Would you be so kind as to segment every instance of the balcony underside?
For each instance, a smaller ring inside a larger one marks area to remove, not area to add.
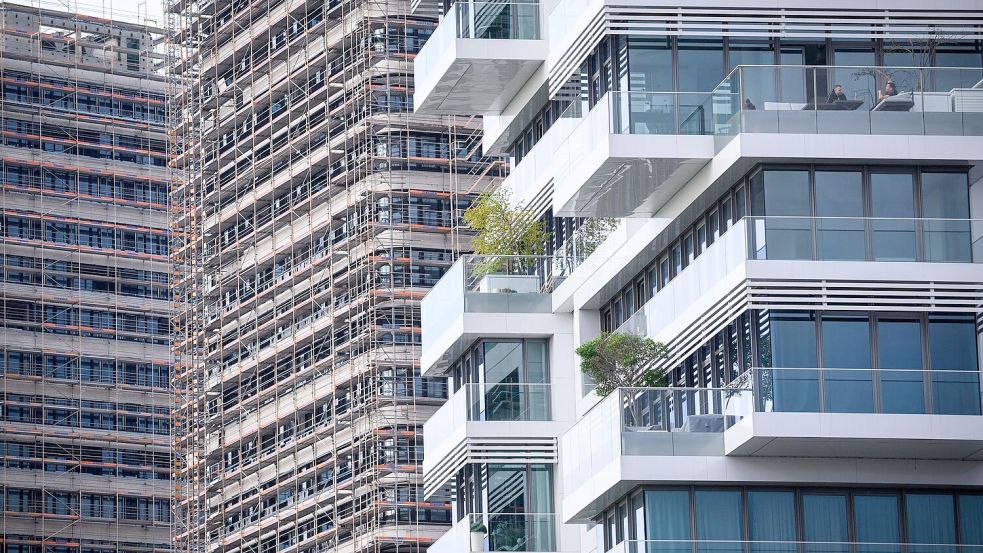
[[[725,454],[736,456],[770,456],[874,458],[897,459],[943,459],[976,461],[983,460],[983,424],[978,416],[878,414],[814,413],[754,413],[727,431],[724,436]]]
[[[546,48],[544,40],[466,39],[455,39],[451,48],[441,52],[428,52],[426,56],[416,62],[417,72],[417,90],[415,94],[415,108],[418,113],[445,114],[491,114],[501,112],[516,93],[544,61]]]
[[[584,156],[571,156],[569,170],[558,176],[553,206],[557,216],[648,217],[655,213],[712,159],[714,153],[713,136],[608,134],[606,140]]]

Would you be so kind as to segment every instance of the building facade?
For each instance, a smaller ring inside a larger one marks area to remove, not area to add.
[[[1,7],[0,58],[2,141],[0,149],[2,220],[2,320],[0,326],[2,493],[2,539],[4,551],[27,553],[134,553],[171,551],[171,379],[168,199],[169,190],[165,84],[161,54],[156,49],[164,30],[152,26],[4,3]]]
[[[470,551],[621,552],[941,552],[983,549],[983,421],[980,402],[981,225],[983,174],[983,18],[973,2],[736,2],[553,0],[543,3],[458,1],[451,6],[415,62],[418,113],[438,113],[445,108],[483,115],[486,152],[511,156],[513,168],[501,185],[552,229],[548,257],[461,258],[423,300],[423,376],[448,378],[449,399],[425,425],[425,493],[453,499],[453,527],[429,550],[433,553]],[[606,333],[647,337],[665,345],[665,387],[620,388],[602,397],[580,370],[576,348]]]
[[[177,503],[177,547],[196,552],[418,552],[433,542],[451,522],[448,499],[422,495],[422,424],[446,398],[445,382],[419,375],[420,300],[468,244],[468,236],[457,232],[461,215],[477,192],[498,180],[502,165],[482,157],[479,121],[473,117],[413,116],[413,60],[435,27],[435,17],[411,14],[403,1],[346,0],[326,2],[174,1],[167,3],[176,76],[186,87],[176,98],[179,183],[175,196],[175,227],[183,233],[174,258],[180,277],[175,288],[185,310],[177,317],[175,343],[179,425],[176,450],[181,491]]]

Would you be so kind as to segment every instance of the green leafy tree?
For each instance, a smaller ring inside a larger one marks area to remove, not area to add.
[[[493,256],[500,255],[540,255],[544,253],[549,234],[531,210],[512,206],[510,194],[500,189],[494,192],[482,194],[463,215],[464,221],[478,232],[472,243],[472,248],[476,254]]]
[[[605,333],[583,344],[575,351],[581,357],[581,371],[590,376],[597,384],[595,391],[600,396],[607,396],[618,388],[666,386],[666,369],[665,365],[668,355],[666,346],[649,338],[626,333]]]

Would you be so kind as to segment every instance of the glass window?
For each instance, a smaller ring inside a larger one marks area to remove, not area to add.
[[[842,314],[824,314],[821,320],[823,361],[823,393],[826,412],[845,413],[870,413],[874,411],[872,370],[861,370],[871,368],[871,340],[868,317],[864,315]],[[831,368],[852,370],[833,370]]]
[[[672,51],[670,38],[628,37],[629,90],[636,91],[664,92],[673,90],[672,65]]]
[[[809,172],[804,170],[767,170],[759,173],[751,179],[751,207],[753,215],[767,217],[755,221],[752,239],[754,253],[758,259],[812,259],[811,213],[809,179]]]
[[[923,357],[921,331],[921,326],[919,320],[882,318],[877,321],[877,342],[881,412],[887,413],[924,413]]]
[[[913,175],[909,173],[875,173],[870,174],[871,215],[873,235],[872,239],[873,259],[879,261],[912,261],[916,259],[917,245],[915,235],[915,225],[914,182]]]
[[[774,46],[767,42],[747,42],[731,39],[728,46],[728,73],[740,65],[757,67],[744,69],[742,75],[742,83],[745,96],[741,101],[748,100],[760,109],[764,109],[764,103],[777,101],[777,78],[776,67],[759,67],[776,65]]]
[[[631,501],[632,509],[632,528],[631,539],[641,541],[646,540],[646,527],[644,501],[644,495],[639,493],[632,497]],[[688,513],[688,504],[686,511]]]
[[[759,335],[758,348],[759,366],[775,368],[759,370],[756,384],[759,388],[759,401],[764,403],[758,407],[764,411],[791,412],[819,412],[819,391],[817,369],[817,348],[815,314],[810,312],[782,311],[763,311],[759,317]]]
[[[850,100],[860,100],[864,102],[862,109],[872,109],[875,104],[876,94],[878,87],[874,73],[863,68],[877,65],[873,47],[869,48],[834,48],[834,63],[836,67],[833,71],[828,87],[831,91],[836,84],[843,85],[845,95]]]
[[[696,490],[695,495],[697,553],[739,553],[744,550],[741,542],[743,534],[743,514],[741,492],[737,490]]]
[[[795,494],[791,491],[749,491],[747,500],[749,535],[751,542],[750,552],[784,552],[791,553],[796,551]],[[755,543],[757,542],[786,542],[784,543]]]
[[[924,172],[921,185],[923,214],[925,221],[924,239],[925,261],[971,261],[971,239],[968,219],[969,215],[968,180],[966,173],[954,173],[942,172],[934,173]],[[960,219],[955,221],[946,221],[937,219]]]
[[[959,498],[959,525],[961,533],[960,543],[974,545],[983,545],[983,495],[978,495],[962,494]]]
[[[645,495],[645,509],[646,523],[645,536],[650,540],[670,540],[664,544],[659,546],[661,552],[664,546],[666,553],[690,553],[692,547],[688,541],[692,538],[690,520],[690,505],[689,492],[685,490],[646,490]],[[678,544],[673,540],[679,540]]]
[[[980,414],[980,394],[976,328],[972,316],[932,316],[929,320],[928,338],[932,372],[933,412],[940,414],[954,414],[973,415]]]
[[[820,260],[865,260],[863,179],[860,171],[815,171],[815,199],[817,222],[817,251]]]
[[[802,493],[802,501],[803,539],[807,542],[825,542],[821,545],[806,545],[805,549],[806,553],[846,553],[849,549],[849,545],[833,545],[839,543],[845,544],[850,541],[849,536],[849,525],[847,505],[847,496],[843,494]]]
[[[856,495],[854,499],[854,522],[857,542],[878,544],[880,545],[858,545],[856,549],[857,553],[900,553],[900,547],[886,544],[899,544],[901,540],[897,497],[892,495]]]
[[[677,90],[681,92],[708,92],[714,90],[721,82],[724,76],[723,71],[724,65],[722,39],[700,39],[678,38],[678,60],[676,65],[678,74],[678,85]]]
[[[951,494],[907,494],[905,498],[906,523],[908,535],[908,541],[912,544],[956,544],[954,502]],[[927,545],[919,546],[911,545],[908,550],[913,553],[946,553],[952,549],[943,545]]]

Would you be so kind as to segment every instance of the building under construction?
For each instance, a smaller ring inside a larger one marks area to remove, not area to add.
[[[412,115],[413,59],[436,25],[436,18],[413,16],[406,0],[172,0],[167,7],[175,75],[186,87],[173,101],[181,119],[175,134],[182,180],[176,190],[174,230],[183,236],[174,246],[178,300],[186,308],[175,320],[175,368],[180,407],[177,440],[179,482],[176,539],[180,548],[196,552],[254,553],[336,551],[409,552],[423,550],[450,526],[450,503],[439,498],[424,503],[421,472],[422,424],[447,398],[446,381],[419,377],[420,300],[469,242],[457,229],[462,214],[478,192],[494,184],[505,167],[481,156],[480,119]]]
[[[145,25],[0,2],[0,79],[4,88],[0,101],[0,182],[0,240],[2,268],[0,336],[0,451],[2,459],[0,540],[5,553],[135,553],[171,551],[171,408],[170,317],[173,312],[169,288],[168,159],[166,84],[163,74],[163,30]]]

